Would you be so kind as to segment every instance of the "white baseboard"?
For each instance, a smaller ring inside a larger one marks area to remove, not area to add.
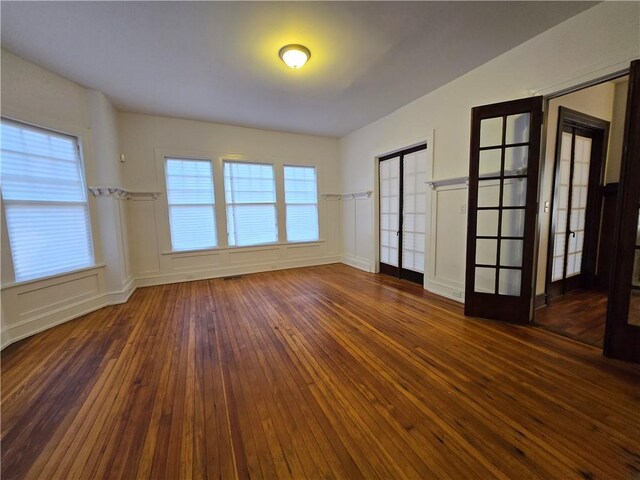
[[[137,288],[136,279],[132,277],[123,283],[123,288],[119,291],[111,292],[107,292],[104,294],[107,304],[108,305],[112,305],[126,303]]]
[[[177,273],[150,275],[136,278],[136,287],[143,287],[160,285],[184,282],[209,279],[279,270],[339,263],[341,259],[337,256],[326,256],[326,257],[280,261],[275,264],[273,262],[269,263],[255,265],[237,266],[218,268],[214,271],[210,269]]]
[[[342,263],[369,272],[370,265],[368,260],[345,255],[341,257],[335,256],[329,256],[318,258],[289,260],[275,264],[269,263],[258,265],[236,266],[223,268],[195,271],[147,276],[135,278],[131,278],[125,282],[122,289],[118,291],[105,292],[49,311],[8,326],[1,331],[0,350],[13,343],[48,329],[104,307],[111,305],[126,303],[137,288],[183,282],[285,269],[329,264],[334,263]],[[427,280],[424,287],[430,292],[464,303],[464,291],[460,286],[440,281]]]
[[[350,266],[367,272],[371,272],[371,266],[369,260],[356,257],[349,255],[343,255],[340,262]]]
[[[124,288],[119,291],[102,293],[46,312],[46,313],[38,315],[8,326],[2,330],[0,350],[11,344],[36,334],[53,327],[87,314],[107,306],[126,303],[136,288],[135,281],[132,277],[126,283]]]
[[[174,274],[165,274],[128,279],[121,290],[101,293],[60,307],[7,326],[1,330],[0,350],[13,343],[48,329],[110,305],[126,303],[137,288],[158,285],[246,274],[285,269],[328,264],[341,262],[339,256],[328,256],[319,258],[290,260],[273,264],[228,267],[213,271],[209,270],[196,271]]]
[[[430,292],[456,301],[464,304],[464,289],[460,285],[447,283],[440,281],[436,281],[427,279],[424,286],[426,290]]]

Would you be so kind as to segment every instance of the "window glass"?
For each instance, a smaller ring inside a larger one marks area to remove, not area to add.
[[[317,177],[315,167],[299,166],[284,166],[284,179],[286,214],[287,241],[313,241],[319,239],[318,209],[317,200]]]
[[[224,162],[224,177],[228,238],[229,246],[242,246],[274,243],[278,241],[275,186],[273,165],[239,162]]]
[[[24,281],[67,272],[95,265],[86,187],[82,170],[78,140],[73,137],[3,119],[1,125],[1,186],[16,281]]]
[[[208,160],[202,160],[167,158],[166,163],[166,180],[172,248],[174,251],[203,249],[217,246],[215,203],[212,168],[212,163]]]

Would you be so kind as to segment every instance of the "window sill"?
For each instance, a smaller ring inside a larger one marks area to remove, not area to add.
[[[103,263],[102,263],[62,273],[54,274],[43,277],[21,281],[11,282],[1,285],[0,286],[0,290],[10,289],[26,285],[55,279],[64,277],[78,273],[98,269],[107,266]]]
[[[295,242],[280,242],[263,244],[246,246],[227,246],[188,250],[177,250],[163,251],[161,255],[179,255],[183,254],[187,255],[200,255],[208,253],[217,253],[225,251],[256,251],[272,249],[275,247],[288,246],[294,247],[296,246],[315,245],[320,244],[325,242],[325,240],[321,239],[319,240]]]

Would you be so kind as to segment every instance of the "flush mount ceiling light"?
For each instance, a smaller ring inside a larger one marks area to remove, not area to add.
[[[301,45],[295,44],[290,44],[280,48],[279,55],[285,64],[291,68],[296,69],[301,68],[307,62],[311,55],[309,49]]]

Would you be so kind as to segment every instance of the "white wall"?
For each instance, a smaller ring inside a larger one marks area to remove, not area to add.
[[[127,282],[126,232],[122,230],[120,205],[112,199],[95,199],[89,196],[96,263],[96,267],[46,279],[15,283],[4,215],[4,209],[0,209],[2,218],[1,252],[2,270],[1,286],[2,316],[2,347],[17,340],[108,304],[124,301],[132,289],[121,289]],[[113,158],[118,146],[114,122],[115,112],[105,97],[98,92],[93,92],[5,51],[1,50],[2,72],[1,85],[2,115],[28,123],[74,135],[80,139],[87,182],[89,186],[104,181],[119,181],[117,158]]]
[[[161,192],[159,197],[143,194],[127,200],[117,195],[89,197],[96,263],[95,267],[36,281],[15,283],[3,209],[1,215],[1,305],[2,347],[27,336],[106,305],[125,301],[137,286],[230,275],[283,268],[338,262],[341,256],[339,200],[319,198],[320,240],[316,242],[250,247],[213,249],[205,252],[171,253],[163,164],[164,155],[207,157],[219,162],[224,158],[273,162],[280,176],[284,164],[314,165],[318,170],[319,193],[341,193],[337,139],[283,133],[152,116],[118,113],[103,93],[84,88],[3,50],[2,55],[2,116],[77,136],[82,146],[83,160],[88,185],[123,188],[137,192]],[[125,163],[120,162],[120,152],[125,154]]]
[[[552,213],[544,211],[545,201],[551,203],[554,188],[553,179],[555,168],[555,152],[559,110],[560,105],[610,122],[612,122],[615,85],[611,82],[601,84],[550,100],[548,106],[545,156],[541,163],[543,175],[541,179],[540,194],[540,229],[539,248],[536,284],[536,295],[543,294],[545,290],[549,237]],[[606,170],[609,170],[609,163],[607,158],[606,163]]]
[[[284,164],[312,165],[318,169],[318,193],[340,193],[340,181],[338,163],[338,143],[336,139],[277,132],[139,114],[122,113],[118,116],[121,146],[125,156],[124,171],[125,185],[129,190],[160,192],[159,198],[148,197],[128,203],[130,240],[134,274],[139,285],[146,285],[231,275],[291,267],[340,262],[340,213],[338,200],[319,199],[320,241],[300,244],[285,244],[248,247],[219,248],[196,252],[172,253],[171,248],[164,169],[165,156],[204,158],[210,159],[220,164],[223,158],[275,163],[277,181]],[[214,178],[216,193],[222,194],[222,178]],[[225,233],[219,232],[218,238],[224,243]]]
[[[416,100],[387,116],[341,139],[340,144],[343,191],[376,190],[374,183],[375,156],[415,143],[427,137],[428,132],[434,131],[434,140],[428,147],[433,155],[433,180],[468,176],[470,110],[475,106],[525,97],[533,93],[548,94],[627,67],[630,61],[640,55],[638,36],[640,29],[640,3],[604,2],[538,36],[431,93]],[[431,225],[431,254],[427,261],[426,288],[455,298],[461,298],[464,279],[465,251],[462,240],[466,227],[466,214],[461,212],[467,195],[463,184],[432,193],[433,214],[427,223]],[[375,195],[360,207],[363,217],[355,224],[346,215],[343,222],[343,238],[352,245],[358,245],[361,252],[352,264],[361,264],[375,271],[375,252],[377,248],[373,205],[378,201]]]
[[[105,282],[107,291],[130,291],[132,280],[128,247],[127,220],[127,210],[124,199],[111,196],[100,196],[95,199],[100,237],[103,248],[103,260],[107,267],[105,271]],[[111,186],[122,186],[122,165],[120,161],[120,148],[118,136],[117,117],[117,112],[102,92],[91,90],[87,92],[87,106],[92,132],[95,167],[94,185]]]

